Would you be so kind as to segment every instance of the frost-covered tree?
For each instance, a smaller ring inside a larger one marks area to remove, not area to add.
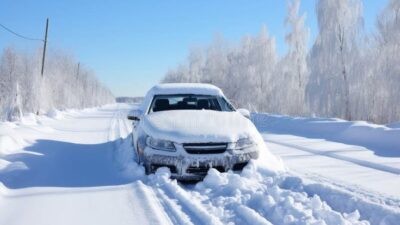
[[[373,56],[375,60],[372,64],[374,73],[373,79],[378,83],[375,84],[375,100],[373,106],[375,110],[380,110],[374,116],[373,114],[374,119],[383,122],[396,120],[400,120],[400,0],[390,0],[388,4],[378,18],[377,23],[378,30],[376,48]]]
[[[294,115],[299,114],[304,114],[307,110],[305,102],[305,87],[308,81],[308,67],[307,65],[308,43],[310,32],[309,30],[305,25],[306,14],[300,15],[299,16],[300,0],[292,0],[288,2],[288,13],[284,24],[290,28],[289,33],[286,35],[285,40],[288,46],[288,53],[282,60],[279,67],[283,82],[282,86],[286,84],[288,88],[282,94],[282,103],[284,106],[280,112],[282,113]]]
[[[310,53],[310,80],[307,86],[307,98],[312,111],[318,115],[327,116],[334,116],[349,119],[351,119],[350,106],[350,80],[355,71],[352,71],[353,65],[357,59],[358,51],[357,44],[358,36],[362,30],[363,21],[362,18],[362,4],[360,0],[318,0],[316,8],[318,23],[319,33]]]
[[[274,109],[273,105],[277,101],[274,91],[274,76],[276,72],[276,67],[278,60],[278,55],[276,51],[276,42],[274,37],[269,36],[266,26],[263,26],[260,33],[256,39],[252,50],[253,54],[250,53],[250,57],[254,59],[252,67],[249,72],[254,73],[253,76],[256,83],[255,88],[256,86],[255,92],[257,96],[254,98],[258,104],[259,110],[264,111],[270,111]]]
[[[83,66],[78,73],[77,68],[77,61],[71,56],[59,50],[53,50],[49,52],[47,60],[45,73],[42,78],[39,70],[41,59],[41,54],[30,54],[19,51],[9,47],[4,49],[0,57],[0,120],[16,120],[20,118],[22,113],[35,113],[39,112],[43,113],[52,108],[62,109],[69,108],[79,108],[95,106],[107,103],[113,102],[114,98],[109,90],[101,84],[95,77],[93,72]]]
[[[248,36],[242,38],[241,44],[235,48],[229,48],[221,36],[215,38],[213,42],[206,50],[194,49],[190,52],[187,63],[179,66],[174,70],[170,70],[165,77],[162,82],[202,82],[215,84],[222,88],[235,104],[255,110],[273,110],[276,98],[274,98],[273,89],[274,82],[272,78],[276,69],[278,58],[276,51],[275,39],[269,36],[266,27],[263,27],[258,36],[254,37]]]
[[[226,80],[227,83],[224,90],[229,98],[237,105],[244,106],[251,109],[258,109],[258,103],[256,98],[258,92],[259,86],[255,84],[260,80],[255,72],[255,60],[250,57],[254,48],[254,44],[255,40],[253,37],[247,36],[242,39],[240,46],[230,52],[228,58],[230,64],[227,75],[230,78]]]
[[[17,52],[14,48],[8,48],[4,49],[1,59],[0,66],[0,82],[1,90],[0,103],[2,107],[2,118],[6,119],[11,121],[16,120],[21,117],[20,92],[19,84],[21,77],[21,69],[19,66],[20,62],[20,58]]]
[[[289,30],[285,38],[289,50],[282,58],[277,55],[275,47],[275,39],[268,34],[265,26],[257,36],[244,36],[239,44],[231,46],[222,38],[216,38],[207,49],[192,51],[187,62],[168,72],[163,82],[203,82],[215,84],[220,87],[236,106],[249,108],[250,110],[293,115],[315,115],[348,119],[359,119],[382,123],[400,120],[400,0],[391,0],[377,19],[377,32],[368,36],[363,32],[362,0],[318,0],[316,9],[319,31],[318,35],[310,51],[308,48],[309,30],[305,25],[306,15],[299,15],[300,0],[288,0],[288,12],[285,23]]]
[[[290,0],[288,6],[288,14],[285,21],[285,24],[290,27],[290,32],[286,35],[285,40],[288,45],[289,49],[287,59],[293,64],[292,68],[296,74],[296,78],[298,83],[298,87],[302,87],[305,85],[306,81],[305,77],[308,69],[306,60],[307,56],[307,45],[310,33],[309,29],[305,25],[306,14],[300,16],[299,13],[300,4],[300,0]]]
[[[188,77],[187,79],[188,74],[186,65],[182,64],[180,65],[178,65],[177,68],[173,69],[171,69],[167,72],[165,76],[162,80],[162,82],[166,83],[179,82],[183,83],[185,82],[189,82]]]
[[[205,62],[203,70],[203,76],[202,78],[203,82],[215,84],[221,87],[226,87],[226,79],[228,79],[227,74],[227,70],[229,66],[228,56],[227,55],[229,47],[226,42],[221,35],[216,35],[214,39],[210,45],[206,50],[205,55]]]
[[[190,78],[189,81],[190,82],[200,82],[200,79],[201,81],[203,75],[202,71],[204,67],[204,60],[203,53],[202,49],[198,48],[193,48],[190,53],[189,57],[188,61],[189,59],[188,66],[189,64],[188,73],[189,71],[188,77]]]
[[[202,68],[203,70],[204,64],[203,51],[199,48],[192,48],[188,57],[187,63],[182,65],[178,66],[178,68],[174,70],[170,70],[164,78],[163,81],[166,82],[172,81],[179,82],[200,82],[203,77]]]

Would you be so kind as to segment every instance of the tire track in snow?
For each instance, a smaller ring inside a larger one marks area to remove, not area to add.
[[[115,109],[115,111],[110,119],[109,125],[109,129],[107,134],[107,138],[106,140],[110,141],[109,142],[113,141],[116,137],[116,132],[115,134],[116,128],[116,124],[118,113],[120,113],[120,109],[119,105],[116,111]]]
[[[370,191],[361,187],[348,183],[337,181],[319,174],[313,174],[292,169],[290,170],[287,180],[295,179],[299,180],[292,185],[286,186],[284,183],[280,188],[288,189],[292,191],[305,192],[310,196],[318,196],[336,211],[343,213],[348,213],[358,209],[362,219],[367,219],[373,224],[378,224],[385,219],[382,215],[386,215],[392,217],[400,219],[400,199],[376,192]],[[399,175],[395,171],[399,169],[367,161],[360,160],[330,152],[326,152],[305,147],[296,144],[286,143],[280,141],[265,139],[265,141],[278,145],[320,156],[327,157],[351,163],[356,165],[383,172]],[[283,182],[287,184],[292,182]]]
[[[364,160],[356,159],[351,157],[340,155],[336,153],[332,152],[324,151],[317,150],[301,146],[293,144],[272,140],[267,139],[266,142],[269,142],[275,144],[292,148],[306,152],[318,155],[329,157],[348,162],[361,166],[366,167],[372,169],[379,170],[384,172],[391,173],[396,175],[400,175],[400,169],[368,161]]]
[[[365,190],[361,187],[356,185],[344,183],[331,178],[327,178],[321,175],[314,173],[306,172],[306,173],[295,170],[291,170],[290,174],[296,177],[302,177],[305,179],[315,183],[328,184],[337,189],[347,192],[351,193],[355,196],[363,199],[367,199],[372,202],[380,205],[384,205],[396,209],[398,209],[400,213],[400,199],[395,197],[388,196],[381,193],[376,192],[369,190]]]
[[[224,223],[220,221],[220,219],[207,210],[202,204],[202,203],[194,199],[190,195],[190,193],[180,187],[175,181],[171,180],[167,181],[159,187],[163,190],[166,195],[173,199],[176,199],[178,204],[182,207],[182,211],[185,211],[188,216],[195,218],[195,225],[200,223],[206,225],[223,225]],[[156,188],[158,187],[153,187]]]
[[[161,205],[165,212],[169,217],[170,220],[174,222],[173,224],[191,225],[195,224],[214,225],[222,225],[223,223],[203,206],[201,202],[193,200],[188,192],[180,187],[178,184],[174,183],[175,181],[170,180],[161,187],[156,187],[151,184],[146,185],[141,182],[142,185],[148,188],[152,188],[152,193],[156,195],[159,198],[157,204]],[[130,133],[125,117],[128,110],[118,108],[118,110],[114,113],[110,122],[110,128],[108,140],[116,142],[114,146],[114,151],[118,150],[118,147],[122,144],[121,141],[122,136]]]
[[[119,151],[123,151],[125,150],[120,148],[125,144],[125,141],[130,141],[124,138],[128,137],[131,131],[126,123],[127,123],[126,119],[125,119],[127,112],[130,109],[121,108],[119,105],[117,109],[113,114],[111,120],[110,118],[110,123],[107,140],[112,144],[111,149],[112,147],[112,157],[114,161],[116,161],[117,164],[120,163],[118,157],[128,156],[124,153],[123,156],[118,155],[123,153],[119,152]]]
[[[163,210],[164,208],[157,197],[152,188],[146,185],[142,181],[138,181],[133,183],[131,188],[132,192],[132,197],[136,200],[140,200],[140,202],[131,202],[133,210],[140,207],[140,210],[144,212],[144,215],[147,215],[148,224],[160,225],[170,225],[175,224],[171,220],[167,213]],[[132,222],[135,224],[135,221]]]
[[[255,210],[243,205],[239,205],[241,206],[236,207],[236,214],[242,218],[247,224],[258,225],[273,225],[273,224],[263,217],[257,212]]]
[[[334,210],[341,213],[349,213],[358,210],[361,216],[361,219],[366,219],[372,224],[387,224],[382,222],[387,218],[394,219],[400,221],[400,210],[399,205],[400,203],[398,199],[388,199],[388,197],[382,196],[378,193],[372,193],[368,191],[365,191],[361,188],[338,183],[329,179],[316,174],[304,173],[296,171],[290,171],[279,186],[280,188],[296,192],[305,192],[309,196],[318,196]]]
[[[194,224],[189,216],[182,211],[182,207],[181,206],[177,204],[176,200],[170,199],[162,190],[158,188],[154,188],[154,190],[159,198],[161,203],[172,221],[174,225],[192,225]]]
[[[176,217],[171,217],[169,212],[170,212],[173,206],[169,207],[173,203],[167,203],[169,205],[165,206],[166,202],[160,201],[158,193],[155,192],[151,186],[144,184],[142,180],[140,180],[133,183],[131,189],[132,198],[136,200],[140,198],[140,209],[146,212],[145,215],[152,215],[149,218],[148,216],[149,224],[177,224],[176,221],[177,221]],[[121,109],[120,107],[114,112],[110,121],[108,136],[108,141],[113,142],[112,146],[113,150],[113,159],[118,161],[115,163],[121,163],[116,159],[119,149],[124,142],[123,140],[124,136],[129,134],[131,132],[129,128],[125,119],[126,114],[129,109]],[[134,202],[131,202],[131,207],[133,211],[138,207],[138,203]],[[190,225],[192,224],[179,223],[186,225]]]
[[[163,217],[167,217],[169,222],[172,224],[189,225],[193,225],[192,218],[188,215],[183,212],[181,205],[177,204],[178,200],[170,198],[167,195],[163,190],[143,182],[139,181],[140,184],[135,183],[131,191],[136,192],[135,195],[144,195],[141,193],[137,193],[139,189],[135,186],[140,186],[139,191],[140,192],[146,191],[148,196],[150,191],[150,195],[154,195],[156,197],[152,198],[145,197],[142,204],[147,205],[151,200],[155,204],[161,207],[164,210],[157,209],[158,211],[162,211]],[[114,141],[114,154],[118,154],[116,152],[122,143],[121,139],[125,135],[129,135],[130,131],[131,132],[125,119],[126,114],[129,110],[118,109],[112,116],[110,123],[110,128],[108,138],[109,141]],[[206,224],[219,224],[217,223],[203,223]],[[158,217],[161,215],[154,215],[154,217]],[[143,206],[148,208],[150,206]],[[152,211],[149,208],[148,211]],[[175,191],[171,190],[173,192]]]

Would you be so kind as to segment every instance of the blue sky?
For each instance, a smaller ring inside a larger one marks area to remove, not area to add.
[[[100,80],[108,86],[116,96],[135,96],[142,95],[154,84],[158,82],[169,68],[173,68],[179,63],[185,60],[189,49],[194,46],[206,46],[216,34],[221,34],[232,43],[238,42],[243,35],[258,33],[262,25],[266,25],[270,34],[276,37],[278,52],[282,55],[286,50],[284,39],[286,29],[283,22],[286,14],[286,1],[270,0],[191,0],[145,0],[141,1],[125,0],[99,0],[95,1],[79,0],[48,1],[42,0],[0,0],[0,23],[26,36],[43,38],[45,19],[50,18],[49,39],[49,47],[63,49],[71,53],[84,64],[94,69]],[[376,16],[385,5],[388,0],[364,0],[365,28],[371,33],[374,29]],[[42,43],[23,40],[0,29],[0,49],[10,45],[23,50],[32,51]],[[317,32],[317,23],[315,13],[315,0],[302,0],[301,12],[307,14],[307,24],[310,28],[312,33],[311,42],[315,37]]]

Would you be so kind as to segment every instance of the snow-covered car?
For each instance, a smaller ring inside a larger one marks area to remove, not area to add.
[[[218,87],[208,84],[158,84],[150,89],[144,99],[141,106],[128,114],[128,119],[133,120],[133,145],[137,155],[138,162],[144,166],[147,174],[155,172],[159,167],[168,167],[171,172],[171,177],[181,180],[198,180],[203,178],[211,167],[223,172],[230,170],[240,170],[252,159],[258,158],[260,146],[264,146],[261,136],[249,118],[249,111],[244,109],[235,110]]]

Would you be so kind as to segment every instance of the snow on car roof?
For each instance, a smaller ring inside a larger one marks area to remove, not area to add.
[[[182,94],[190,94],[207,95],[224,96],[220,88],[210,84],[196,83],[165,83],[163,84],[159,84],[152,87],[147,93],[142,103],[141,108],[143,111],[147,111],[147,109],[152,100],[155,95],[159,95]]]
[[[155,86],[149,90],[148,94],[156,95],[165,94],[191,94],[212,95],[223,95],[222,90],[217,87],[213,85],[209,84],[197,83],[166,83],[164,84],[159,84]]]

